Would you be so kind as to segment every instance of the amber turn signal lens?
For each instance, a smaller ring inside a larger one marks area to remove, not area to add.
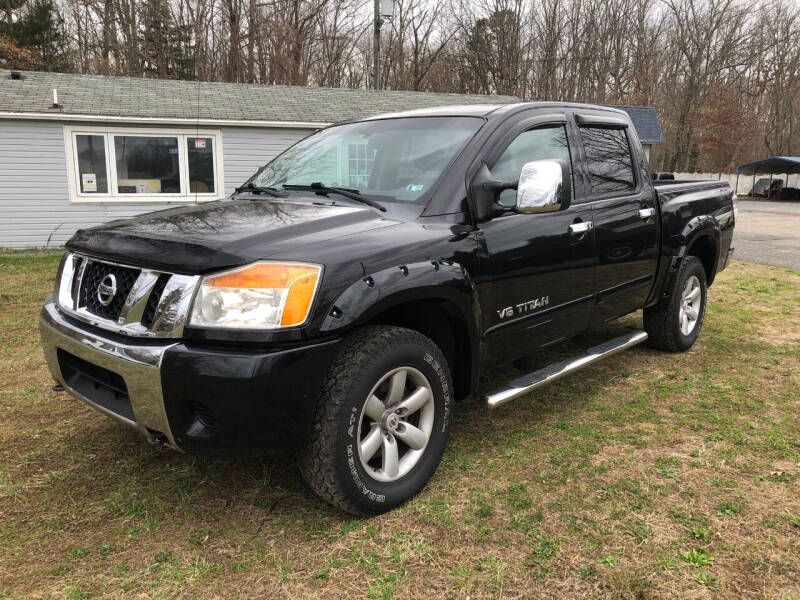
[[[295,277],[292,281],[287,299],[284,308],[281,321],[282,326],[287,326],[298,325],[302,323],[306,320],[316,290],[319,277],[319,269],[317,266],[313,272],[307,271]]]

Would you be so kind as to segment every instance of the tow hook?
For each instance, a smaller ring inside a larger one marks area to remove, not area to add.
[[[165,435],[158,433],[148,433],[147,438],[148,442],[153,446],[157,448],[160,448],[166,445],[168,440]]]
[[[63,392],[66,390],[65,389],[62,384],[58,383],[57,382],[54,386],[53,384],[52,391],[55,392]]]

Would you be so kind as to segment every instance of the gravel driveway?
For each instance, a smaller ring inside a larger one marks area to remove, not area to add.
[[[733,243],[735,248],[734,259],[746,262],[764,264],[792,269],[800,271],[800,203],[755,201],[739,201],[737,218]]]

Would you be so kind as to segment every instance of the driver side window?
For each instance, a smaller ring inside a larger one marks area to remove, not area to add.
[[[533,129],[520,133],[508,146],[491,169],[492,175],[497,179],[504,182],[516,182],[519,178],[523,165],[528,162],[537,160],[558,159],[566,160],[570,166],[570,173],[572,177],[572,167],[565,125],[558,125]],[[500,194],[499,201],[503,206],[515,206],[517,190],[505,190]]]

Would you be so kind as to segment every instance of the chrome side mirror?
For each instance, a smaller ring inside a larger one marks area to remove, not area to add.
[[[568,162],[561,160],[541,160],[525,163],[521,171],[517,187],[516,212],[529,214],[533,213],[554,212],[568,208],[571,201],[571,177]]]

